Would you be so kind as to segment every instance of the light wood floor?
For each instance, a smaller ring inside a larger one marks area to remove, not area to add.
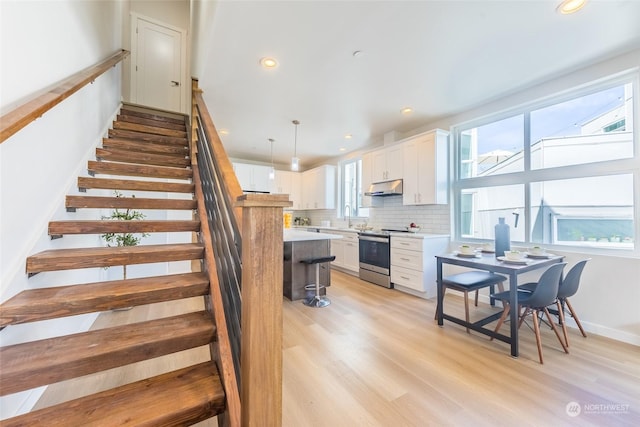
[[[545,365],[539,365],[533,332],[523,325],[519,358],[510,357],[508,344],[491,342],[484,336],[450,323],[440,329],[433,320],[435,303],[379,287],[339,272],[334,272],[328,294],[333,304],[323,309],[308,308],[299,301],[284,300],[283,383],[283,425],[289,427],[314,426],[547,426],[640,426],[640,348],[593,335],[585,339],[575,330],[570,330],[570,354],[564,354],[551,329],[542,328]],[[72,389],[99,389],[109,387],[111,382],[134,381],[139,373],[161,369],[148,363],[133,365],[113,381],[106,378],[107,373],[76,380]],[[101,315],[98,326],[131,318],[154,318],[154,312],[181,311],[177,308],[160,305]],[[157,364],[178,368],[188,359],[206,358],[206,348],[160,359]],[[48,406],[57,400],[69,398],[61,389],[62,384],[49,387],[38,406]],[[446,312],[463,316],[462,299],[453,292],[447,293]],[[482,304],[472,310],[471,316],[481,316],[494,309]],[[581,413],[575,416],[568,415],[567,406],[580,409]],[[217,425],[210,420],[198,426]],[[187,310],[199,307],[197,302]]]

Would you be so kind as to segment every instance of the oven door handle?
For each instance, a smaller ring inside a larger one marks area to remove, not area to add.
[[[375,242],[388,243],[390,239],[382,237],[364,236],[359,236],[359,239],[365,241],[371,241]]]

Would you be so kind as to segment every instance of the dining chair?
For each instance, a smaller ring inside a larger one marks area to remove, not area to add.
[[[489,287],[492,293],[494,285],[498,285],[500,291],[504,291],[503,282],[507,279],[504,276],[489,272],[483,271],[476,271],[474,270],[444,277],[442,281],[443,297],[443,302],[446,289],[452,289],[464,293],[465,315],[465,320],[469,323],[469,313],[468,292],[476,290],[475,303],[477,307],[477,294],[479,289]],[[436,311],[434,319],[437,319],[439,307],[436,307]],[[466,330],[469,334],[469,329],[467,326]]]
[[[564,320],[561,307],[557,297],[561,276],[566,263],[559,263],[551,266],[541,275],[534,290],[531,292],[523,290],[518,290],[518,301],[519,307],[515,308],[519,313],[521,308],[526,309],[520,316],[518,328],[522,325],[527,315],[532,314],[534,329],[540,364],[543,364],[542,348],[538,316],[540,311],[545,313],[565,353],[569,353],[568,348],[563,341],[553,321],[547,307],[555,303],[559,311],[562,323],[564,326]],[[509,305],[510,291],[506,291],[490,295],[494,298],[502,301],[504,309],[494,331],[497,333],[504,322],[511,309]]]
[[[583,337],[588,337],[582,326],[568,298],[576,294],[578,290],[582,273],[586,264],[591,259],[585,259],[575,264],[561,281],[560,283],[557,297],[564,315],[564,310],[565,306],[569,309],[569,313],[576,323]],[[521,290],[532,292],[536,287],[537,283],[527,283],[517,287]],[[563,329],[566,346],[569,346],[568,336],[566,328],[565,326]]]

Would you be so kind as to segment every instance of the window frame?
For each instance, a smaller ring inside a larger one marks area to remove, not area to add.
[[[338,180],[339,189],[338,194],[338,204],[336,218],[346,220],[347,216],[345,213],[346,202],[345,191],[345,168],[352,163],[356,163],[356,201],[355,206],[350,206],[352,210],[355,210],[356,214],[351,216],[351,219],[369,219],[369,209],[361,204],[361,201],[364,194],[364,190],[362,187],[362,156],[361,156],[341,160],[338,164],[338,169],[339,173]]]
[[[524,214],[520,219],[520,225],[526,229],[524,242],[515,242],[516,246],[531,244],[531,183],[622,174],[633,174],[633,202],[634,240],[632,249],[592,248],[581,245],[574,245],[545,243],[545,246],[555,246],[562,250],[574,248],[581,251],[620,255],[631,252],[636,257],[640,255],[640,132],[637,127],[640,110],[640,72],[635,69],[568,90],[528,103],[451,126],[451,134],[453,141],[451,148],[450,191],[452,226],[452,234],[457,241],[472,241],[483,242],[487,239],[462,236],[462,191],[486,187],[502,186],[519,184],[524,185]],[[536,169],[531,168],[530,120],[532,111],[628,83],[632,83],[633,109],[633,123],[632,156],[628,158],[601,161],[588,163]],[[462,178],[462,153],[461,132],[511,117],[518,114],[524,114],[524,138],[523,155],[524,167],[522,171],[486,176]]]

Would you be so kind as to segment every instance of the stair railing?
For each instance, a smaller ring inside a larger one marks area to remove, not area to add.
[[[201,227],[200,237],[206,248],[205,267],[211,283],[211,304],[217,325],[219,338],[216,348],[212,353],[221,372],[228,404],[224,425],[281,425],[282,409],[282,317],[283,249],[282,221],[283,207],[291,206],[287,195],[243,194],[240,186],[209,114],[195,79],[192,86],[192,119],[191,134],[194,177]]]
[[[131,52],[124,50],[120,50],[103,61],[72,75],[64,80],[47,89],[46,92],[41,94],[17,107],[0,118],[0,144],[23,128],[35,120],[86,85],[92,82],[102,74],[117,64],[128,56]]]

